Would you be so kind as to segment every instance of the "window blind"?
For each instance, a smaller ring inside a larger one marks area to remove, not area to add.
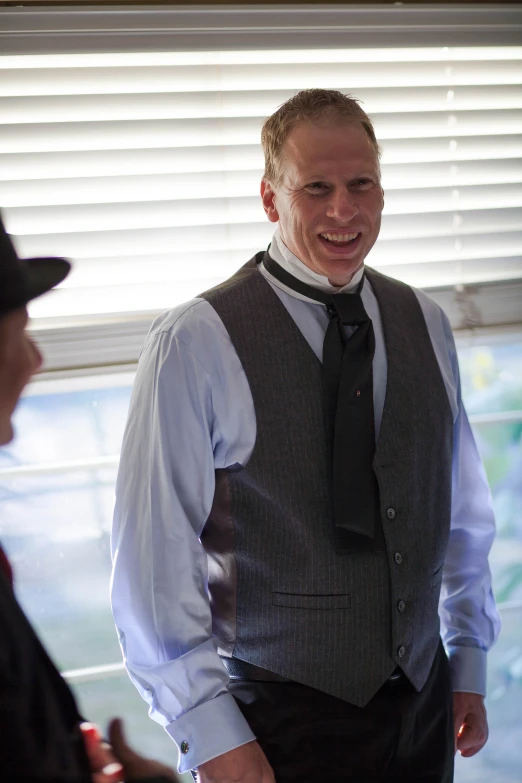
[[[59,254],[73,259],[74,271],[54,294],[32,304],[30,315],[49,326],[89,317],[101,323],[136,318],[171,307],[230,275],[255,252],[267,246],[274,228],[265,218],[258,193],[264,163],[259,140],[262,121],[297,90],[312,87],[332,87],[356,96],[372,119],[382,148],[382,175],[386,202],[380,238],[367,260],[370,266],[447,299],[448,292],[481,291],[480,305],[474,309],[477,325],[522,321],[519,296],[522,289],[522,46],[356,46],[329,48],[269,48],[221,50],[217,31],[208,51],[139,51],[139,37],[132,42],[133,51],[8,54],[0,57],[0,203],[21,255]],[[495,299],[504,290],[501,308]]]

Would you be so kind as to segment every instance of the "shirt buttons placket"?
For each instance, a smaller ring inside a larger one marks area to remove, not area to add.
[[[403,600],[399,600],[397,604],[397,608],[398,612],[403,613],[406,607],[406,606],[405,602]]]
[[[396,564],[400,565],[402,562],[403,558],[401,553],[400,552],[396,552],[394,555],[394,559]]]
[[[387,516],[390,520],[394,519],[396,516],[396,512],[394,508],[390,507],[391,508],[388,508],[386,512]]]

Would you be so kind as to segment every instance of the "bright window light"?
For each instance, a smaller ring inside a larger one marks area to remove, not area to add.
[[[2,58],[2,68],[16,69],[63,68],[80,67],[84,68],[101,67],[157,66],[172,65],[178,66],[197,65],[293,64],[354,62],[359,63],[394,62],[497,61],[522,59],[522,47],[517,46],[493,47],[455,47],[340,49],[310,49],[239,51],[177,52],[111,53],[8,56]]]
[[[329,86],[357,96],[373,120],[382,148],[382,174],[386,200],[381,236],[368,262],[413,284],[427,287],[522,278],[522,237],[519,214],[522,204],[522,47],[459,47],[65,54],[0,57],[0,199],[7,224],[22,255],[60,254],[73,259],[74,271],[55,294],[31,305],[31,316],[44,319],[149,312],[172,306],[226,277],[269,241],[273,227],[267,222],[258,195],[263,162],[259,139],[262,121],[300,88]]]

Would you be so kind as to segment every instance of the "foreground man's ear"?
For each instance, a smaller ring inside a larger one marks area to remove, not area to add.
[[[261,181],[260,192],[264,209],[269,221],[274,223],[279,221],[279,217],[275,203],[275,192],[270,182],[264,178]]]

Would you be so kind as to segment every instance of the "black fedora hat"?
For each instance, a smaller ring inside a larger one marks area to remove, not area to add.
[[[5,228],[0,215],[0,317],[11,311],[24,306],[31,300],[50,290],[61,282],[69,273],[71,266],[69,262],[62,258],[37,258],[19,259],[11,239]]]

